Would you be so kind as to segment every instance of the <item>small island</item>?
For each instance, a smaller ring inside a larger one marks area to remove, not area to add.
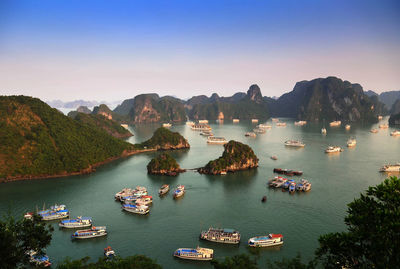
[[[224,151],[221,157],[215,160],[208,162],[206,166],[198,169],[198,172],[204,174],[211,174],[213,175],[224,174],[228,172],[234,172],[236,171],[250,169],[258,167],[258,159],[251,148],[248,145],[232,140],[224,145]]]
[[[175,159],[168,154],[167,153],[163,153],[152,159],[147,166],[148,173],[150,174],[163,175],[172,176],[176,176],[180,173],[185,172],[185,170],[180,168],[179,164],[177,163]]]
[[[163,127],[159,127],[154,133],[152,137],[148,140],[140,144],[134,145],[138,148],[150,149],[159,150],[169,150],[186,149],[190,148],[190,145],[186,139],[181,135],[177,132],[173,132]]]

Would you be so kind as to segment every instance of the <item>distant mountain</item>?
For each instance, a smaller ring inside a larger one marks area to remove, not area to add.
[[[88,107],[84,106],[81,106],[77,108],[77,112],[83,113],[86,114],[91,114],[92,112]]]
[[[394,126],[400,126],[400,99],[396,99],[398,100],[393,104],[391,111],[391,115],[389,119],[389,125]]]
[[[389,91],[385,92],[382,92],[379,96],[379,100],[385,104],[387,109],[390,110],[395,102],[400,99],[400,91]]]
[[[97,101],[76,100],[74,101],[64,102],[60,100],[54,100],[52,101],[46,101],[46,103],[52,107],[57,108],[66,108],[73,109],[82,106],[91,107],[96,106],[101,104]]]
[[[127,116],[132,108],[133,108],[134,104],[134,98],[130,99],[125,100],[113,110],[116,113],[122,115]]]
[[[391,109],[390,112],[391,115],[395,114],[399,114],[400,112],[400,99],[397,99],[395,103],[393,104]]]
[[[369,97],[363,93],[361,85],[348,82],[335,77],[328,77],[326,78],[320,78],[309,81],[302,81],[297,83],[292,91],[283,95],[274,102],[270,99],[270,106],[271,114],[275,116],[288,117],[310,121],[320,121],[324,120],[328,121],[339,120],[350,122],[362,121],[367,122],[377,122],[377,116],[383,113],[384,109],[383,104],[378,101],[376,97]]]
[[[379,96],[377,93],[371,90],[367,90],[369,91],[364,91],[364,95],[365,94],[370,97],[375,96]]]

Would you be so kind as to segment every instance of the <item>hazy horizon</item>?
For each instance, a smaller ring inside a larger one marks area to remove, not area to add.
[[[296,82],[322,77],[335,76],[362,85],[365,91],[372,90],[378,93],[400,89],[400,2],[391,0],[375,1],[315,1],[236,1],[163,1],[157,0],[143,1],[53,1],[3,0],[0,6],[0,95],[20,94],[34,96],[47,101],[57,100],[68,101],[78,100],[117,101],[131,98],[138,94],[155,92],[161,96],[170,95],[183,99],[202,94],[209,96],[215,92],[222,96],[230,96],[237,92],[245,92],[251,84],[258,84],[264,96],[279,96],[292,90]]]

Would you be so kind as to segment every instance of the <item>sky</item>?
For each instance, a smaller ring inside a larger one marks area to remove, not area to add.
[[[21,94],[38,97],[44,100],[60,99],[65,101],[78,99],[115,101],[131,98],[138,94],[153,92],[185,98],[201,94],[210,95],[215,92],[222,96],[229,96],[238,91],[246,91],[251,84],[258,84],[264,96],[278,96],[293,89],[296,82],[320,77],[335,76],[363,86],[365,90],[383,91],[400,90],[400,1],[396,0],[269,0],[115,0],[111,1],[69,0],[0,0],[0,95]]]

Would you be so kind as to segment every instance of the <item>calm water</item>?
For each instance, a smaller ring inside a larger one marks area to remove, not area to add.
[[[386,176],[377,171],[383,163],[400,161],[400,138],[389,136],[391,129],[381,130],[375,135],[368,131],[378,125],[354,126],[348,132],[343,127],[329,128],[326,137],[320,134],[321,125],[295,126],[288,120],[288,127],[274,127],[256,138],[246,138],[243,134],[254,127],[251,123],[212,125],[214,134],[246,143],[252,147],[260,160],[258,169],[220,176],[200,175],[194,172],[187,172],[176,177],[147,176],[146,165],[156,153],[138,155],[103,166],[94,174],[67,178],[14,182],[0,185],[0,211],[3,215],[9,208],[16,217],[41,206],[57,203],[67,204],[72,216],[92,216],[95,225],[107,225],[108,237],[78,241],[70,241],[71,230],[60,230],[55,221],[52,244],[46,250],[54,263],[69,256],[75,259],[87,256],[97,259],[103,255],[103,248],[110,245],[122,256],[144,254],[155,259],[166,268],[211,268],[210,263],[179,260],[172,257],[174,250],[180,247],[194,247],[198,245],[214,249],[216,258],[249,252],[246,243],[249,237],[271,233],[283,233],[285,242],[281,249],[261,249],[259,264],[264,264],[267,257],[273,259],[295,256],[298,251],[306,258],[311,257],[317,246],[319,234],[344,230],[343,218],[346,212],[346,205],[368,187],[381,182]],[[171,153],[183,168],[193,168],[202,166],[212,159],[219,157],[224,149],[220,145],[206,145],[206,139],[183,124],[171,127],[188,139],[191,146],[190,150]],[[313,184],[310,193],[297,193],[293,195],[266,187],[267,180],[273,176],[272,171],[274,167],[304,170],[303,176]],[[114,201],[113,195],[125,187],[134,187],[138,185],[146,186],[154,201],[149,216],[140,216],[122,211],[119,203]],[[224,245],[198,240],[199,233],[210,226],[234,228],[241,232],[243,242],[238,246]],[[184,184],[188,190],[182,199],[174,201],[170,192],[166,197],[160,198],[156,194],[160,186],[166,183],[174,185]],[[149,138],[159,125],[131,126],[134,135],[129,141],[138,142]],[[322,151],[329,145],[339,145],[343,147],[350,136],[357,137],[357,146],[335,155],[327,155]],[[283,142],[288,139],[299,139],[307,143],[304,149],[285,148]],[[265,204],[260,201],[265,194],[269,198]],[[277,162],[270,159],[270,155],[278,155]]]

